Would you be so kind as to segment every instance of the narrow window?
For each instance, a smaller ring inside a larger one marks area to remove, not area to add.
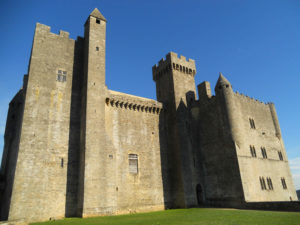
[[[259,177],[260,181],[261,188],[262,190],[266,190],[266,186],[265,181],[263,177]]]
[[[97,45],[96,50],[97,51],[99,51],[99,47]]]
[[[99,24],[100,24],[100,20],[98,19],[96,19],[96,23]]]
[[[250,146],[250,150],[251,154],[252,157],[256,157],[256,151],[254,146]]]
[[[263,147],[261,147],[261,151],[263,158],[267,158],[267,156],[266,149]]]
[[[264,190],[263,185],[262,179],[263,178],[259,177],[261,188],[263,190]]]
[[[254,119],[250,118],[249,119],[251,129],[256,129]]]
[[[273,186],[271,178],[269,178],[271,190],[273,190]]]
[[[267,178],[267,182],[269,190],[273,190],[273,187],[271,178],[269,178],[271,177]]]
[[[263,189],[266,190],[266,186],[264,177],[262,177]]]
[[[129,173],[136,174],[138,173],[138,155],[136,154],[129,154]]]
[[[282,182],[283,189],[287,189],[287,184],[286,186],[285,178],[281,178],[281,182]]]
[[[279,150],[278,152],[279,158],[282,162],[283,161],[283,157],[281,152]]]
[[[61,158],[61,168],[65,167],[64,166],[64,160],[65,159]]]

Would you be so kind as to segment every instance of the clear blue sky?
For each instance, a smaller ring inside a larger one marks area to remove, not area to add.
[[[74,39],[83,35],[83,24],[90,13],[96,6],[108,20],[107,29],[107,67],[106,82],[109,88],[114,90],[155,99],[155,86],[152,80],[151,67],[170,50],[196,60],[197,70],[196,85],[205,80],[210,81],[214,88],[219,72],[223,73],[232,84],[235,90],[266,102],[271,101],[275,103],[296,187],[300,190],[300,103],[299,99],[300,79],[300,0],[294,0],[175,0],[102,0],[87,0],[83,1],[69,0],[0,0],[0,69],[0,154],[2,154],[4,131],[8,106],[10,100],[22,85],[23,76],[27,71],[35,24],[37,22],[51,26],[51,31],[57,33],[60,29],[70,32],[70,37]]]

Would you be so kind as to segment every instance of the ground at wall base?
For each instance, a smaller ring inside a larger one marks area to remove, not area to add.
[[[112,216],[99,217],[82,219],[78,218],[71,218],[62,220],[45,222],[43,223],[32,223],[32,225],[42,225],[46,224],[61,225],[65,225],[69,224],[76,225],[105,225],[123,225],[127,224],[134,225],[175,225],[205,225],[210,225],[249,224],[253,225],[257,224],[272,225],[286,225],[288,224],[293,225],[300,224],[300,213],[288,212],[257,211],[253,210],[222,209],[204,208],[193,208],[191,209],[181,209],[169,210],[147,213],[141,213],[128,215]]]

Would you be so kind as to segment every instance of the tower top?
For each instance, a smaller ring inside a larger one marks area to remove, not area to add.
[[[106,21],[106,19],[105,18],[97,8],[96,8],[91,12],[90,16],[91,16],[95,17],[104,21]]]
[[[177,53],[171,52],[169,52],[166,56],[165,60],[163,57],[159,62],[157,66],[156,63],[152,68],[153,76],[153,80],[156,81],[161,75],[165,73],[169,70],[173,70],[174,71],[176,70],[182,72],[182,73],[191,75],[194,77],[196,73],[196,69],[195,62],[193,59],[188,59],[187,61],[186,57],[182,56],[181,54],[180,58]]]
[[[225,78],[221,72],[219,73],[219,77],[215,87],[215,91],[217,88],[222,89],[222,88],[224,85],[227,89],[227,87],[231,87],[231,85],[229,81]]]

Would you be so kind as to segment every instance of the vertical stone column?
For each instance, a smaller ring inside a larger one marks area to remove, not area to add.
[[[106,20],[96,8],[90,15],[85,25],[84,69],[83,107],[82,128],[81,161],[80,184],[79,191],[80,197],[79,210],[82,210],[82,216],[85,216],[101,214],[106,201],[105,193],[106,191],[106,178],[105,165],[105,113],[104,109],[105,99],[105,62]]]

